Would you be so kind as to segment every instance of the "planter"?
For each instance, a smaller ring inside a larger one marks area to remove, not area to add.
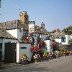
[[[46,60],[49,59],[47,57],[43,57],[45,61]]]
[[[40,60],[37,59],[35,59],[34,62],[36,63]]]
[[[22,61],[21,63],[25,65],[29,62],[27,61]]]

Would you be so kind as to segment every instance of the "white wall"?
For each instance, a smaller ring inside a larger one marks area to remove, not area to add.
[[[64,45],[68,45],[69,39],[69,35],[65,35],[66,39],[66,41],[64,42],[60,42]]]
[[[17,38],[17,29],[13,29],[11,30],[7,30],[8,34],[9,33],[16,38]]]
[[[20,41],[23,35],[23,29],[13,29],[11,30],[7,30],[8,34],[9,33]]]
[[[61,43],[61,39],[55,39],[56,42]]]
[[[72,39],[72,35],[70,35],[70,39]]]
[[[20,50],[19,42],[17,42],[16,47],[16,62],[19,63],[19,48]]]
[[[30,51],[31,45],[32,44],[27,44],[21,43],[19,46],[19,60],[21,58],[23,54],[26,54],[28,56],[29,60],[30,62],[32,57],[32,52]],[[21,49],[21,47],[26,47],[26,49]]]
[[[44,41],[46,44],[47,50],[49,53],[53,51],[52,47],[51,49],[52,42],[50,40],[46,40]]]
[[[17,38],[20,42],[23,35],[23,29],[17,29]]]
[[[6,43],[10,42],[13,43],[17,43],[17,40],[9,39],[3,39],[3,42]]]
[[[41,37],[44,41],[45,40],[47,36],[47,35],[42,34]]]

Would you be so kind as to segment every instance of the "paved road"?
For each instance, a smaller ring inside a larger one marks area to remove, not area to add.
[[[60,59],[55,59],[47,61],[36,63],[25,65],[15,65],[15,66],[4,69],[0,70],[0,72],[72,72],[72,56],[67,56],[66,58],[64,57],[58,58]]]

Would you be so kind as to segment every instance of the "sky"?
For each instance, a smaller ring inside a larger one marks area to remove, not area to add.
[[[67,27],[72,25],[72,0],[1,0],[0,16],[0,22],[11,21],[11,20],[15,20],[19,19],[19,15],[20,11],[27,11],[27,12],[29,16],[29,20],[31,21],[35,21],[37,26],[38,24],[40,27],[42,21],[43,22],[45,23],[45,29],[46,27],[47,31],[51,31],[58,28],[62,30],[63,29]]]

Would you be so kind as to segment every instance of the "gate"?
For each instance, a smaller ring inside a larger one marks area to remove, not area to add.
[[[16,43],[5,43],[5,49],[4,62],[7,63],[11,63],[16,62]]]

